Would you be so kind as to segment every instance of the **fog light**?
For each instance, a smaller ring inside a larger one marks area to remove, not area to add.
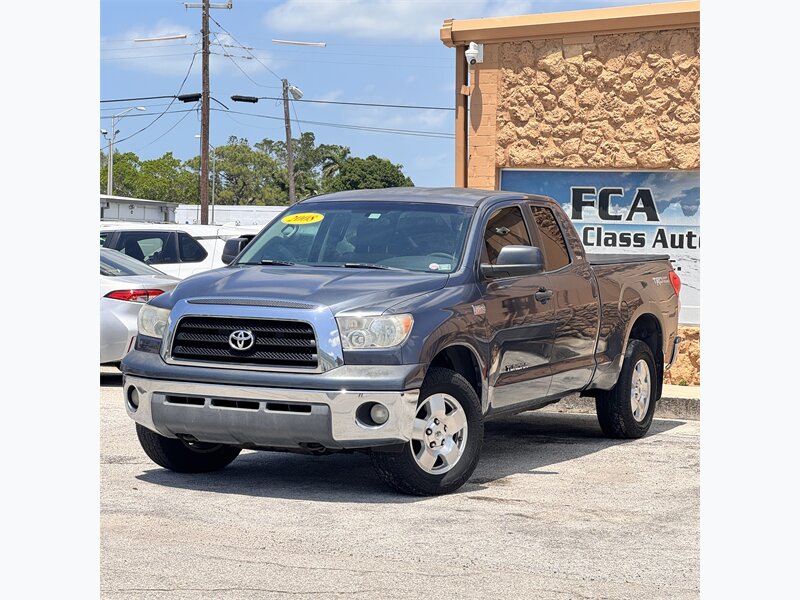
[[[134,386],[128,387],[127,395],[128,405],[132,412],[134,412],[138,409],[139,403],[139,396],[138,392]]]
[[[387,421],[389,417],[389,413],[388,409],[384,406],[380,404],[374,404],[370,411],[370,416],[373,421],[378,425],[382,425]]]

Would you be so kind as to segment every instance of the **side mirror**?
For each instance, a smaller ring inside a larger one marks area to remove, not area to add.
[[[241,252],[248,244],[252,238],[240,237],[230,239],[225,242],[221,259],[224,264],[230,264]]]
[[[486,278],[511,277],[540,274],[544,269],[544,262],[542,253],[539,247],[519,245],[509,245],[502,248],[494,265],[486,263],[480,265],[481,272]]]

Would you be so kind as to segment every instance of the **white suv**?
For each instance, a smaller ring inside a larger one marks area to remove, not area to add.
[[[101,222],[100,227],[100,246],[111,248],[146,263],[157,267],[160,271],[181,279],[197,273],[224,266],[222,255],[226,240],[241,237],[252,239],[264,226],[190,225],[120,222],[115,223]]]

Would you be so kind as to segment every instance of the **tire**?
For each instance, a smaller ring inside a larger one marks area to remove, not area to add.
[[[144,451],[151,460],[160,466],[175,472],[186,473],[196,473],[209,472],[223,469],[239,455],[241,449],[227,445],[199,443],[190,445],[179,439],[167,438],[156,433],[137,423],[136,430],[139,441]]]
[[[601,429],[607,437],[622,439],[633,439],[643,437],[651,426],[656,403],[658,379],[652,352],[647,344],[639,340],[629,340],[620,374],[616,386],[610,390],[601,392],[596,398],[596,410]],[[636,394],[637,389],[635,381],[639,380],[637,408],[635,410],[632,393]],[[642,384],[642,373],[647,373],[648,386]],[[646,369],[640,363],[645,364]]]
[[[417,414],[420,427],[415,428],[414,439],[403,447],[402,452],[382,452],[373,450],[370,454],[373,465],[378,475],[388,486],[402,493],[420,496],[429,496],[449,493],[461,487],[471,476],[477,465],[483,440],[483,418],[480,401],[475,391],[463,376],[448,369],[434,367],[429,370],[421,388]],[[437,446],[429,451],[429,443],[433,443]],[[437,411],[444,404],[444,413]],[[431,456],[435,454],[437,458],[432,462]]]

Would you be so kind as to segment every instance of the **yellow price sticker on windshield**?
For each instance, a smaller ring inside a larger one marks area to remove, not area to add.
[[[315,223],[324,220],[324,214],[314,213],[298,213],[285,216],[281,220],[282,222],[287,224],[302,225]]]

